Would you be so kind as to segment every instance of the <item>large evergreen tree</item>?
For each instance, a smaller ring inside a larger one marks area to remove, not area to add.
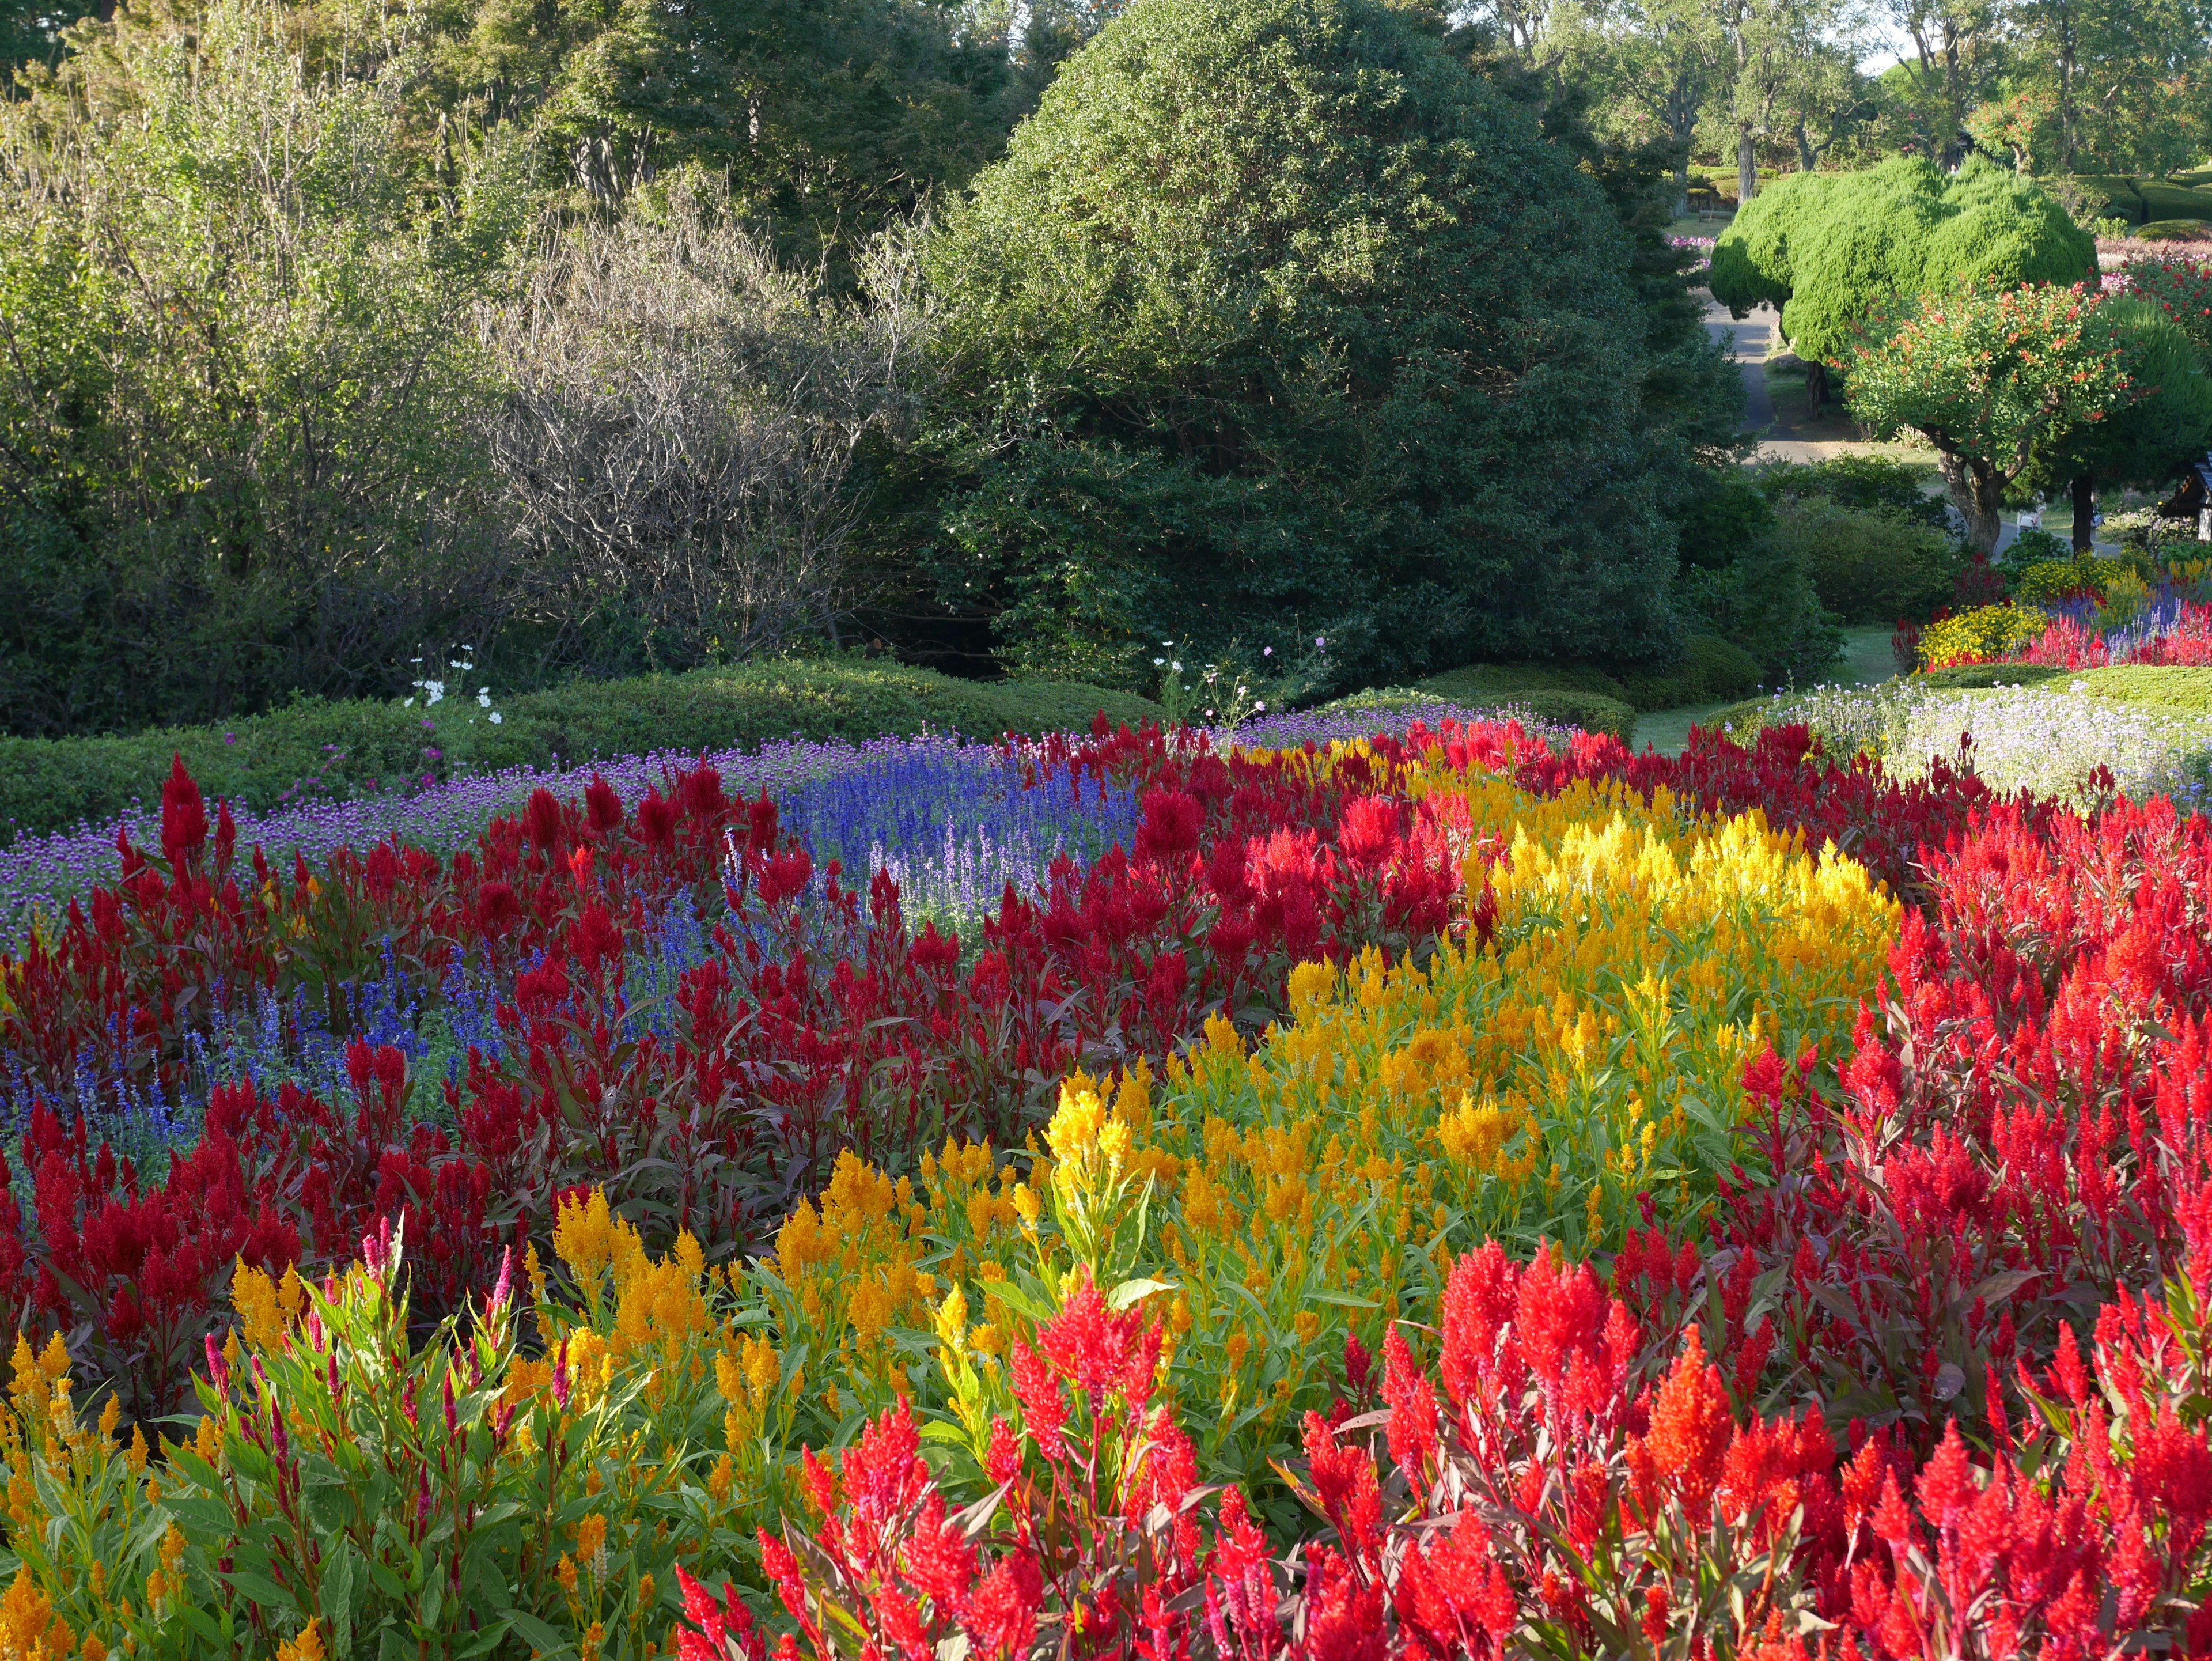
[[[949,575],[951,596],[988,608],[1014,660],[1088,674],[1136,676],[1165,636],[1215,642],[1327,636],[1341,678],[1389,677],[1494,654],[1667,654],[1677,636],[1667,601],[1674,536],[1661,507],[1689,443],[1677,426],[1645,421],[1646,319],[1629,281],[1630,241],[1595,183],[1518,107],[1406,18],[1370,0],[1139,0],[1075,59],[924,254],[945,313],[947,382],[973,463],[945,521],[965,557]]]

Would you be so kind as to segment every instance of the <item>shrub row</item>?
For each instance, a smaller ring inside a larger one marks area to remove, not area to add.
[[[465,697],[409,709],[396,702],[307,700],[276,712],[216,726],[161,728],[125,736],[55,739],[0,738],[0,824],[9,836],[54,830],[115,815],[155,798],[176,755],[209,794],[261,811],[307,797],[348,798],[462,775],[654,752],[736,749],[782,739],[864,740],[945,729],[981,737],[1085,729],[1100,709],[1117,724],[1158,718],[1158,707],[1140,696],[1048,680],[965,681],[919,668],[853,660],[749,663],[678,674],[586,683],[495,702],[499,720]]]
[[[1747,652],[1717,635],[1692,636],[1680,664],[1668,671],[1609,670],[1589,665],[1532,664],[1473,665],[1445,672],[1421,682],[1423,689],[1470,706],[1504,701],[1529,709],[1541,718],[1630,739],[1637,711],[1662,709],[1747,696],[1760,684],[1760,667]]]

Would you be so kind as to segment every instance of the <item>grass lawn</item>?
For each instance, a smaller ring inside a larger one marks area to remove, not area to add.
[[[1723,702],[1711,702],[1638,715],[1633,739],[1636,748],[1651,747],[1666,755],[1679,754],[1686,744],[1692,726],[1707,724],[1723,710],[1738,707]],[[1838,678],[1851,686],[1872,685],[1894,674],[1895,665],[1890,642],[1892,630],[1876,625],[1847,630]]]

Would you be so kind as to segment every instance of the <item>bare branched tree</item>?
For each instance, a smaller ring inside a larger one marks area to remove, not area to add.
[[[763,241],[699,195],[672,191],[661,209],[553,233],[517,301],[483,313],[483,332],[512,388],[492,440],[495,462],[512,500],[534,607],[572,661],[601,657],[593,642],[667,666],[773,650],[797,636],[819,631],[836,642],[846,591],[841,556],[862,506],[853,460],[870,430],[902,426],[919,394],[913,384],[927,319],[902,242],[887,239],[864,264],[864,300],[848,305],[824,298],[817,282],[778,265]]]

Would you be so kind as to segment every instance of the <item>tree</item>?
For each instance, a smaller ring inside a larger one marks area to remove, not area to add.
[[[468,314],[496,286],[532,207],[519,146],[495,133],[428,157],[411,140],[416,40],[400,26],[360,43],[344,74],[302,61],[288,13],[249,0],[216,0],[186,33],[137,21],[81,25],[70,64],[0,111],[0,579],[12,596],[0,642],[6,715],[18,731],[92,730],[151,719],[198,720],[259,706],[287,689],[339,692],[391,685],[407,652],[472,616],[492,575],[489,481],[472,420],[493,395]]]
[[[834,306],[730,217],[727,202],[684,180],[612,222],[589,220],[562,231],[532,269],[520,303],[489,312],[486,331],[510,392],[493,429],[492,454],[530,553],[520,581],[534,623],[556,655],[604,672],[686,666],[710,657],[776,650],[817,631],[835,642],[846,593],[842,555],[863,503],[852,482],[854,452],[870,430],[908,418],[921,339],[900,252],[879,247],[867,305]]]
[[[1025,105],[1004,33],[959,31],[955,12],[919,0],[489,0],[473,8],[449,0],[434,54],[441,107],[462,125],[510,123],[527,131],[546,177],[566,179],[581,204],[608,208],[655,179],[694,162],[726,176],[735,209],[752,222],[771,227],[786,252],[805,259],[862,246],[890,219],[909,216],[935,189],[959,186],[996,153]]]
[[[2100,422],[2086,423],[2060,441],[2042,447],[2026,483],[2045,490],[2069,489],[2073,504],[2073,544],[2078,551],[2093,546],[2095,494],[2107,482],[2161,488],[2212,447],[2212,376],[2208,376],[2203,354],[2190,333],[2157,300],[2118,294],[2095,306],[2085,338],[2092,349],[2118,352],[2136,395]]]
[[[948,593],[988,607],[1013,662],[1132,678],[1169,634],[1200,644],[1323,635],[1338,675],[1355,683],[1500,655],[1669,654],[1678,635],[1665,597],[1674,546],[1660,504],[1684,441],[1642,430],[1645,326],[1626,277],[1630,247],[1595,186],[1515,106],[1404,17],[1368,0],[1139,0],[1069,64],[1008,150],[925,246],[924,267],[943,307],[945,374],[972,461],[951,490],[943,522],[963,560],[947,575]]]
[[[1882,79],[1890,87],[1892,111],[1903,123],[1923,156],[1947,167],[1955,164],[1965,150],[1969,113],[1987,100],[1988,91],[2002,63],[2004,8],[1999,0],[1889,0],[1890,18],[1913,46]]]
[[[1894,324],[1869,326],[1849,357],[1850,402],[1860,422],[1881,435],[1911,428],[1934,446],[1953,502],[1966,521],[1969,546],[1985,556],[1995,553],[2004,490],[2042,457],[2056,455],[2130,401],[2136,393],[2119,342],[2094,323],[2100,302],[2084,288],[2042,284],[2008,289],[1986,286],[1925,296],[1896,313]]]
[[[1808,363],[1826,367],[1851,344],[1866,318],[1899,297],[1978,283],[2073,283],[2095,271],[2095,244],[2047,193],[1985,159],[1976,157],[1948,178],[1924,160],[1899,157],[1856,174],[1797,174],[1744,210],[1715,243],[1711,291],[1738,317],[1759,303],[1780,306],[1782,332]]]

